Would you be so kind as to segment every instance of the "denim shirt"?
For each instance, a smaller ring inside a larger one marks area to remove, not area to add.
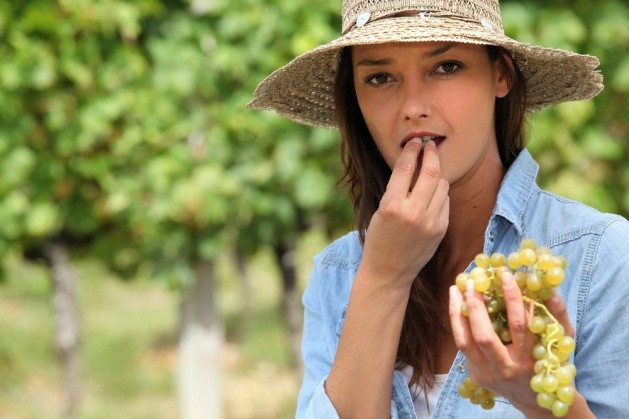
[[[575,381],[576,388],[585,398],[590,408],[598,418],[629,418],[629,309],[629,221],[617,215],[606,214],[540,189],[535,182],[538,166],[527,150],[523,150],[507,172],[499,191],[496,205],[485,231],[484,253],[500,252],[507,254],[517,249],[521,240],[526,237],[534,238],[538,244],[550,247],[553,254],[567,257],[566,280],[557,288],[567,305],[570,320],[575,330],[576,346],[573,361],[578,371]],[[298,400],[296,417],[318,419],[339,418],[325,391],[324,385],[335,356],[354,278],[361,259],[362,249],[355,231],[331,243],[322,253],[316,256],[311,278],[303,296],[305,310],[302,349],[305,372]],[[464,355],[459,352],[454,360],[432,416],[436,418],[524,418],[523,414],[513,407],[505,398],[497,397],[495,408],[487,411],[458,396],[457,387],[468,374]],[[396,370],[393,374],[391,418],[416,418],[407,381],[401,372]]]

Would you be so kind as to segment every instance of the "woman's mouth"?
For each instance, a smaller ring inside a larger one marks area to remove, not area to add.
[[[406,140],[401,144],[401,149],[402,147],[403,149],[407,142],[415,138],[420,139],[422,143],[422,150],[428,141],[432,140],[434,141],[436,146],[438,146],[447,138],[444,136],[430,136],[427,135],[423,136],[418,136],[412,137]]]

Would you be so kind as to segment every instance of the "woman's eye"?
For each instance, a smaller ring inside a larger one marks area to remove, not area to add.
[[[439,65],[436,70],[437,73],[447,75],[456,73],[461,67],[462,66],[458,63],[454,62],[447,62]]]
[[[369,84],[377,86],[382,85],[386,83],[391,80],[390,76],[386,74],[374,74],[376,75],[369,76],[366,81]]]

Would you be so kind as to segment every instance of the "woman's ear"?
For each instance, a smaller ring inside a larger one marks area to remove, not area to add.
[[[497,80],[496,91],[496,98],[504,98],[510,91],[515,72],[515,67],[511,56],[507,52],[503,51],[494,63]]]

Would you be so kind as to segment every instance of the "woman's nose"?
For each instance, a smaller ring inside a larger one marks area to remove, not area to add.
[[[403,94],[402,115],[405,120],[409,120],[425,118],[429,117],[431,113],[430,98],[427,87],[419,78],[415,79],[407,79],[404,85]]]

